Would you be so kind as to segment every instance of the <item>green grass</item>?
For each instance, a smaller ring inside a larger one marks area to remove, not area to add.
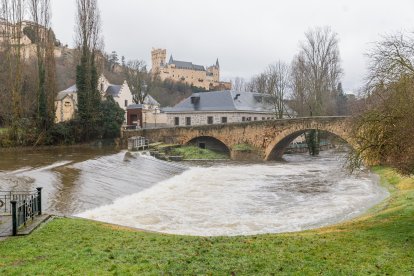
[[[313,275],[414,275],[414,179],[401,177],[389,169],[375,168],[376,172],[381,175],[384,185],[390,186],[391,197],[374,208],[367,214],[355,220],[337,225],[314,230],[295,233],[262,235],[241,237],[192,237],[140,232],[125,228],[79,219],[56,219],[27,237],[12,238],[0,242],[0,275],[45,275],[49,274],[58,275],[231,275]]]
[[[234,148],[231,149],[238,151],[251,151],[255,149],[250,145],[248,144],[238,144],[232,147]]]
[[[172,149],[170,153],[170,155],[176,155],[183,156],[184,161],[185,160],[192,159],[204,159],[208,160],[225,159],[229,159],[229,156],[223,153],[216,152],[208,149],[202,149],[198,147],[194,146],[183,146],[185,147],[180,147]]]
[[[0,135],[6,134],[8,130],[8,128],[0,128]]]

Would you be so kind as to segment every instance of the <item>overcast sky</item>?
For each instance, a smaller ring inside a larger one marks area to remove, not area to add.
[[[356,91],[361,85],[366,67],[366,59],[364,55],[371,43],[378,40],[382,35],[400,31],[414,31],[414,0],[301,0],[207,0],[98,0],[103,23],[103,33],[106,52],[116,51],[120,56],[124,55],[128,59],[144,59],[150,67],[150,52],[152,47],[167,49],[167,56],[173,55],[174,59],[188,61],[202,65],[211,65],[219,57],[222,80],[228,80],[238,76],[248,79],[264,70],[267,65],[278,60],[290,62],[299,49],[299,44],[304,38],[304,32],[316,26],[329,26],[338,34],[342,66],[344,70],[343,83],[346,92]],[[73,45],[75,14],[75,0],[52,0],[53,12],[52,24],[58,38],[65,44]]]

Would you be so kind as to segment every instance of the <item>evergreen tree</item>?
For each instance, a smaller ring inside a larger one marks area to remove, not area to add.
[[[108,96],[105,101],[102,102],[101,107],[101,113],[102,115],[101,120],[101,124],[103,128],[102,138],[114,138],[119,137],[120,133],[120,129],[124,120],[124,115],[125,111],[121,108],[119,106],[114,100],[112,96]]]
[[[82,140],[89,140],[99,138],[101,133],[99,124],[97,124],[101,117],[100,110],[101,99],[100,94],[97,88],[98,82],[97,70],[94,61],[93,55],[86,49],[83,53],[80,64],[77,67],[76,82],[78,93],[78,115],[82,131]]]
[[[119,60],[118,55],[116,51],[112,51],[111,55],[110,56],[109,61],[111,64],[112,65],[119,65]]]

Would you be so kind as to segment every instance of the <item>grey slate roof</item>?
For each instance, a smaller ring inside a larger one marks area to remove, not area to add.
[[[191,112],[198,111],[230,111],[253,112],[266,113],[273,112],[273,109],[266,99],[267,96],[259,93],[241,92],[227,90],[225,91],[218,91],[195,93],[175,106],[173,107],[163,109],[164,112],[169,113]],[[192,103],[192,97],[199,97],[198,103]]]
[[[150,95],[148,93],[144,101],[144,104],[149,105],[155,105],[159,106],[160,104]],[[132,104],[128,106],[127,109],[143,108],[143,104]]]
[[[107,96],[108,95],[111,95],[113,97],[118,97],[120,91],[122,87],[122,85],[111,85],[113,84],[109,85],[106,91]]]
[[[74,94],[75,93],[62,91],[58,93],[56,97],[57,100],[61,100],[63,99],[68,95]]]
[[[143,105],[141,104],[131,104],[127,106],[127,108],[128,110],[132,109],[143,108]]]
[[[205,67],[201,65],[196,65],[191,62],[182,61],[174,60],[171,54],[169,61],[170,66],[171,65],[173,64],[177,67],[175,68],[184,69],[185,69],[201,71],[205,71]]]
[[[76,84],[64,90],[59,92],[56,97],[57,100],[61,100],[67,96],[68,95],[77,93],[77,89]]]
[[[66,89],[60,92],[67,92],[76,93],[77,91],[77,87],[75,83],[74,85],[73,85]]]
[[[151,95],[147,94],[147,96],[144,101],[144,104],[153,105],[160,105]]]

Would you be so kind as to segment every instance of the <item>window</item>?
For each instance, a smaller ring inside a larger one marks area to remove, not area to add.
[[[254,117],[254,121],[257,121],[257,117]]]
[[[212,116],[208,116],[207,119],[207,124],[213,124],[213,117]]]
[[[137,124],[138,122],[138,115],[136,114],[131,114],[130,117],[130,124]]]
[[[179,117],[175,117],[174,120],[174,124],[175,126],[179,126]]]
[[[221,117],[221,123],[227,123],[227,117]]]
[[[64,103],[65,107],[70,107],[71,105],[71,103],[70,102],[66,102]]]
[[[129,106],[128,105],[128,100],[125,100],[125,107]]]
[[[186,125],[189,126],[191,125],[191,117],[186,117]]]
[[[265,117],[262,117],[262,120],[265,120]]]
[[[242,120],[243,122],[247,120],[246,119],[245,117],[242,117]]]

